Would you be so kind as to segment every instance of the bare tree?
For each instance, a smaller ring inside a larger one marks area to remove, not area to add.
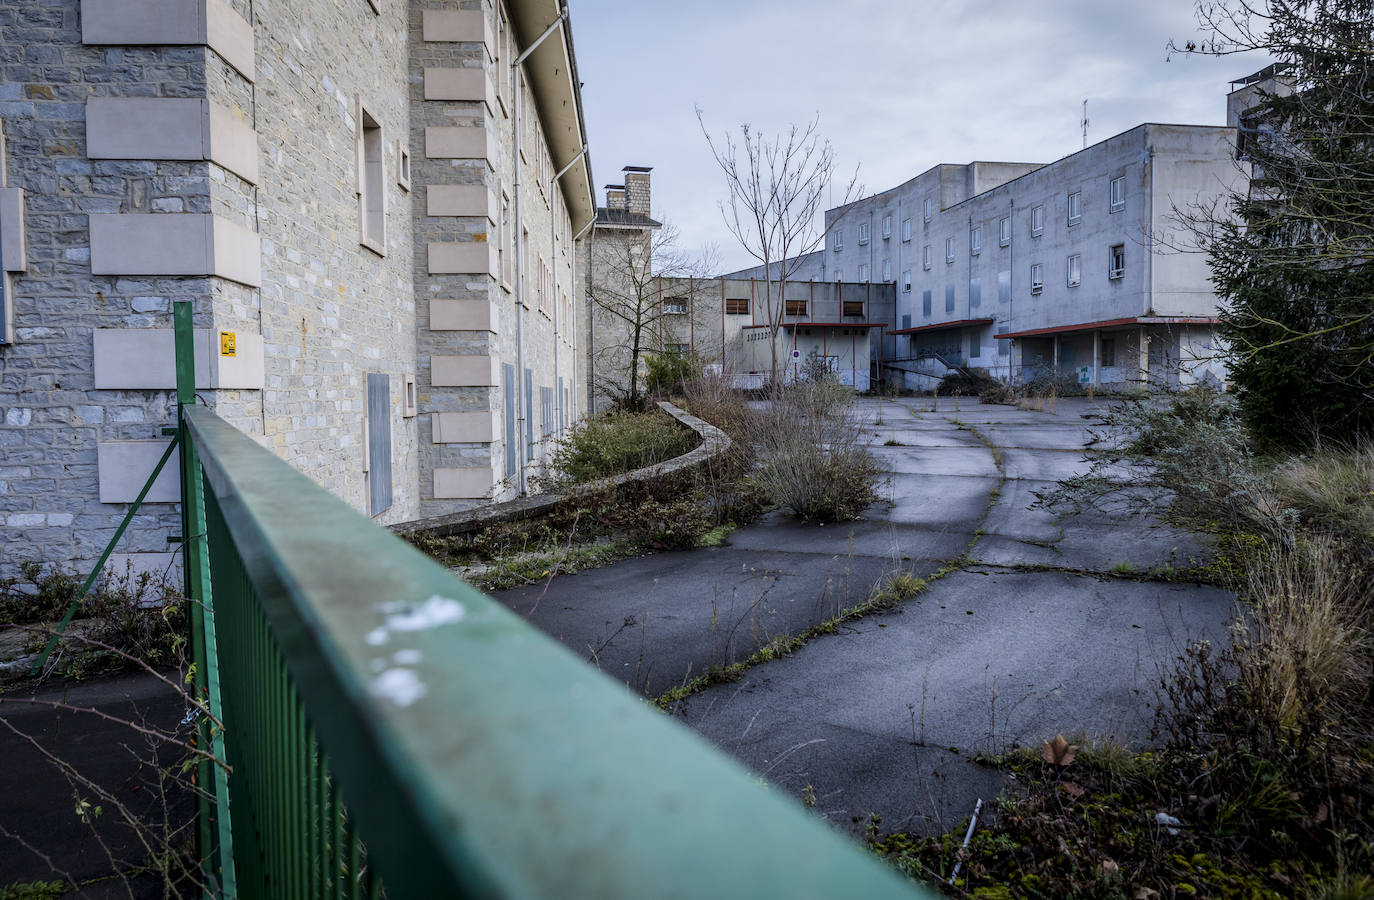
[[[727,227],[748,253],[764,265],[764,307],[771,344],[770,384],[779,386],[778,334],[784,322],[786,284],[802,263],[802,258],[822,245],[829,230],[841,221],[841,215],[826,225],[823,218],[836,174],[836,157],[832,144],[819,133],[819,114],[804,125],[792,125],[772,138],[742,123],[738,140],[728,131],[715,140],[706,127],[701,107],[695,111],[705,137],[728,185],[729,200],[719,204]],[[856,167],[840,194],[839,206],[846,206],[862,192]]]
[[[687,278],[706,276],[716,262],[710,248],[696,255],[678,249],[678,231],[670,223],[630,240],[601,241],[595,247],[594,268],[600,273],[597,281],[588,288],[594,306],[618,330],[597,338],[598,372],[598,389],[604,394],[620,395],[628,407],[637,408],[641,402],[640,362],[646,352],[667,350],[670,344],[683,343],[683,329],[690,330],[697,311]]]

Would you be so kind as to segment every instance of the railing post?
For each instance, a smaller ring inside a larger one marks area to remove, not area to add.
[[[198,453],[188,432],[185,410],[195,404],[195,363],[192,301],[175,301],[173,308],[179,446],[181,470],[181,516],[183,565],[195,703],[204,705],[198,720],[198,747],[208,750],[213,758],[202,756],[198,764],[198,854],[206,880],[206,897],[235,897],[237,893],[233,865],[229,801],[223,731],[214,722],[223,720],[218,679],[203,481]]]

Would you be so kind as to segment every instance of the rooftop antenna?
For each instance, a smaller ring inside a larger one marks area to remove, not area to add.
[[[1083,148],[1086,150],[1088,133],[1089,121],[1087,107],[1088,109],[1088,100],[1084,98],[1082,106],[1082,122],[1081,120]]]

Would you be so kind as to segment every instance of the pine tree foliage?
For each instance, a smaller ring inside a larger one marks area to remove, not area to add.
[[[1331,440],[1351,441],[1374,434],[1374,0],[1270,0],[1266,3],[1204,3],[1198,10],[1211,39],[1182,49],[1217,54],[1262,50],[1276,62],[1277,81],[1243,117],[1238,145],[1241,164],[1252,168],[1247,192],[1231,198],[1232,217],[1213,223],[1206,241],[1216,289],[1225,301],[1221,329],[1232,351],[1232,374],[1246,422],[1261,441],[1272,446],[1301,447]]]

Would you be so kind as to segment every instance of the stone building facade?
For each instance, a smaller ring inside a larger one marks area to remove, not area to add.
[[[553,0],[54,0],[0,0],[0,132],[0,237],[5,271],[0,370],[0,576],[26,558],[79,565],[97,557],[159,456],[174,418],[171,307],[176,299],[194,302],[199,396],[222,416],[381,524],[403,521],[518,492],[521,472],[535,471],[556,423],[575,416],[572,238],[592,217],[590,174],[566,4]],[[159,569],[171,563],[167,538],[179,531],[174,471],[159,481],[118,549],[114,564]],[[542,35],[546,37],[515,72],[510,64]],[[503,381],[504,366],[530,372]],[[505,449],[520,444],[511,473]],[[525,131],[516,149],[517,114]]]

